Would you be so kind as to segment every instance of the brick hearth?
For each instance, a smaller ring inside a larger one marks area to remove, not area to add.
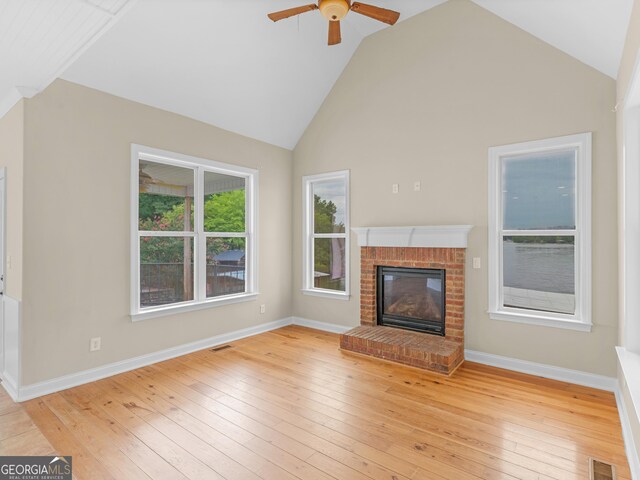
[[[446,374],[453,372],[464,359],[464,274],[465,248],[382,247],[361,247],[361,258],[360,325],[341,336],[341,349],[366,354]],[[446,271],[445,326],[445,337],[377,325],[376,286],[377,266],[441,269]]]

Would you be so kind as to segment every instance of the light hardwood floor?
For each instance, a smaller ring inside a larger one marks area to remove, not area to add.
[[[474,479],[588,479],[588,459],[592,456],[616,465],[619,479],[630,479],[614,397],[609,393],[466,362],[451,378],[339,351],[337,335],[292,326],[232,343],[230,349],[206,350],[48,396],[0,410],[0,431],[4,432],[7,415],[24,409],[57,453],[72,455],[75,477],[81,479],[335,479]],[[0,454],[4,454],[5,444],[0,443]]]
[[[56,452],[51,445],[32,421],[21,404],[14,403],[4,389],[0,388],[0,456],[21,455],[52,455]]]

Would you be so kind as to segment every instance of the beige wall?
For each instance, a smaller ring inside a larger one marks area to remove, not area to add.
[[[352,226],[387,225],[473,224],[467,258],[481,256],[484,268],[475,271],[467,265],[466,348],[606,375],[615,375],[614,345],[617,337],[616,266],[616,202],[615,81],[529,35],[466,0],[447,3],[365,39],[296,148],[290,152],[186,118],[60,80],[0,121],[0,136],[8,117],[24,114],[25,135],[24,194],[24,293],[9,280],[13,295],[23,300],[23,384],[29,384],[272,320],[294,315],[342,325],[358,324],[359,253],[352,240],[352,296],[348,302],[301,295],[301,277],[301,175],[346,169],[351,169]],[[255,301],[133,323],[129,320],[129,167],[131,142],[260,169],[260,298]],[[594,131],[593,186],[593,308],[595,325],[592,334],[488,320],[487,313],[487,147],[573,133]],[[102,351],[88,352],[89,337],[102,336]],[[7,243],[20,259],[22,240]],[[411,191],[415,179],[423,183],[422,192]],[[400,183],[400,194],[391,194],[391,183]],[[257,314],[260,303],[268,305],[266,315]]]
[[[301,295],[301,175],[346,169],[351,169],[351,226],[472,224],[466,272],[466,348],[474,350],[615,377],[616,367],[614,348],[617,336],[617,279],[616,198],[615,81],[465,0],[446,3],[365,39],[341,76],[294,151],[294,284],[293,309],[296,316],[345,325],[357,325],[359,316],[359,252],[352,238],[351,287],[354,294],[349,302]],[[487,313],[487,149],[491,146],[577,133],[593,131],[593,331],[589,333],[489,320]],[[472,270],[470,257],[482,257],[482,270]],[[422,181],[422,192],[413,192],[413,181]],[[400,194],[391,194],[391,183],[400,183]]]
[[[5,294],[17,300],[22,300],[22,247],[23,213],[23,168],[24,146],[24,102],[20,101],[6,114],[0,120],[0,167],[6,167],[6,203],[6,258],[10,260],[5,267]]]
[[[183,117],[70,83],[58,80],[42,93],[26,102],[24,238],[23,347],[23,384],[29,384],[239,329],[290,316],[291,296],[291,171],[291,152]],[[129,317],[130,275],[129,251],[130,143],[139,144],[259,169],[259,300],[132,323]],[[89,338],[102,336],[102,351],[89,353]],[[258,306],[266,303],[267,313],[260,316]]]

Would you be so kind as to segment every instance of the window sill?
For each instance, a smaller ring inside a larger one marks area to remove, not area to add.
[[[225,305],[255,300],[258,294],[256,291],[252,293],[246,293],[235,295],[231,295],[207,300],[202,302],[194,303],[187,303],[150,309],[130,314],[131,322],[136,322],[154,318],[215,307]]]
[[[350,294],[345,292],[336,292],[328,290],[314,289],[301,289],[302,293],[305,295],[315,296],[335,299],[347,301],[350,299]]]
[[[630,351],[623,347],[617,345],[616,350],[619,362],[627,388],[630,394],[632,403],[639,415],[640,413],[640,354]]]
[[[550,327],[573,330],[579,331],[590,332],[592,328],[592,323],[585,323],[575,320],[567,320],[539,315],[526,314],[500,311],[489,311],[489,317],[493,320],[507,321],[519,323]]]

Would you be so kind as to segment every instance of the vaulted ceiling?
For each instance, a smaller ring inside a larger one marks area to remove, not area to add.
[[[273,23],[265,15],[270,12],[305,4],[306,0],[0,0],[0,117],[21,96],[32,96],[57,77],[200,120],[237,133],[290,149],[294,147],[364,37],[388,26],[359,15],[350,14],[342,21],[342,44],[327,47],[327,23],[317,11]],[[609,76],[616,78],[633,0],[473,0],[477,4]],[[367,2],[401,12],[401,21],[439,5],[446,0],[367,0]]]
[[[59,76],[95,41],[108,31],[127,11],[131,4],[130,0],[0,0],[0,117],[4,115],[19,99],[25,97],[29,98],[48,86],[53,80]]]

